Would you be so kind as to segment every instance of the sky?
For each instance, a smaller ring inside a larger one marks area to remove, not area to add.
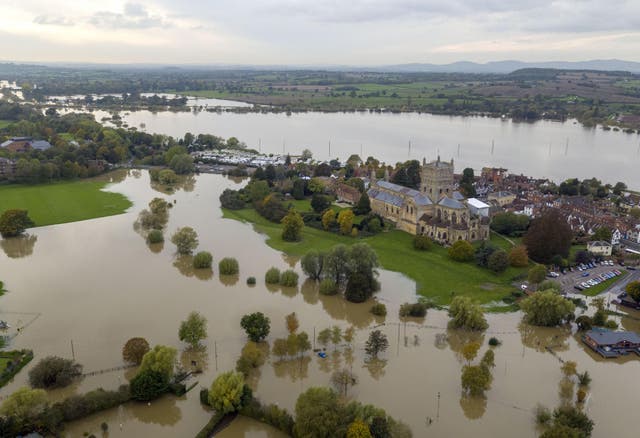
[[[133,0],[3,0],[0,6],[0,59],[6,61],[108,63],[291,65],[386,65],[418,62],[442,64],[461,60],[483,62],[511,59],[526,61],[572,61],[614,58],[640,62],[640,0],[451,0]]]

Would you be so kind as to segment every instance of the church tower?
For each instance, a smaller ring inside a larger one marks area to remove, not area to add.
[[[439,155],[437,160],[427,163],[424,158],[421,173],[421,192],[425,194],[434,202],[438,202],[442,196],[452,196],[454,184],[454,162],[452,158],[450,163],[441,161]]]

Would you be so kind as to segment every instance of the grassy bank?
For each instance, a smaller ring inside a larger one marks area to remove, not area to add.
[[[598,295],[613,286],[628,275],[626,270],[621,270],[622,275],[609,279],[589,288],[582,291],[582,294],[592,297]],[[587,280],[590,278],[586,278],[583,280]]]
[[[102,191],[107,183],[94,181],[73,181],[47,184],[31,185],[12,185],[0,186],[0,212],[10,209],[26,209],[36,226],[40,226],[78,221],[123,213],[128,208],[132,205],[126,197],[120,194]]]
[[[497,275],[485,269],[481,269],[472,263],[457,263],[448,258],[447,249],[435,244],[431,250],[425,252],[414,250],[412,244],[412,236],[407,233],[396,230],[360,239],[335,234],[309,227],[304,228],[302,242],[286,242],[281,239],[281,225],[270,222],[260,216],[252,209],[223,210],[223,217],[251,223],[257,231],[267,236],[266,243],[273,248],[291,255],[301,256],[311,249],[327,250],[339,243],[350,244],[358,242],[365,242],[375,249],[383,268],[403,273],[415,281],[418,293],[435,301],[439,304],[449,304],[453,292],[457,295],[467,295],[482,303],[494,302],[509,294],[515,288],[510,284],[513,278],[524,272],[523,269],[510,268],[503,273]]]

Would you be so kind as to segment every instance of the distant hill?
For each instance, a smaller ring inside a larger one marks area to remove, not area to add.
[[[567,61],[533,62],[527,62],[511,60],[489,62],[487,63],[478,63],[463,61],[446,64],[413,63],[372,67],[370,71],[393,72],[416,72],[455,73],[496,73],[507,74],[518,70],[532,68],[575,70],[627,71],[633,73],[640,73],[640,62],[612,59],[610,60],[595,60],[571,62]]]

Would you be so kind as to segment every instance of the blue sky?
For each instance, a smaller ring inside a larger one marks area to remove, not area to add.
[[[640,0],[620,0],[616,2],[597,0],[342,0],[151,0],[147,1],[91,0],[5,0],[0,8],[0,59],[20,61],[133,63],[218,64],[379,65],[414,62],[446,63],[461,60],[481,62],[509,59],[528,61],[604,59],[615,58],[640,61]]]

